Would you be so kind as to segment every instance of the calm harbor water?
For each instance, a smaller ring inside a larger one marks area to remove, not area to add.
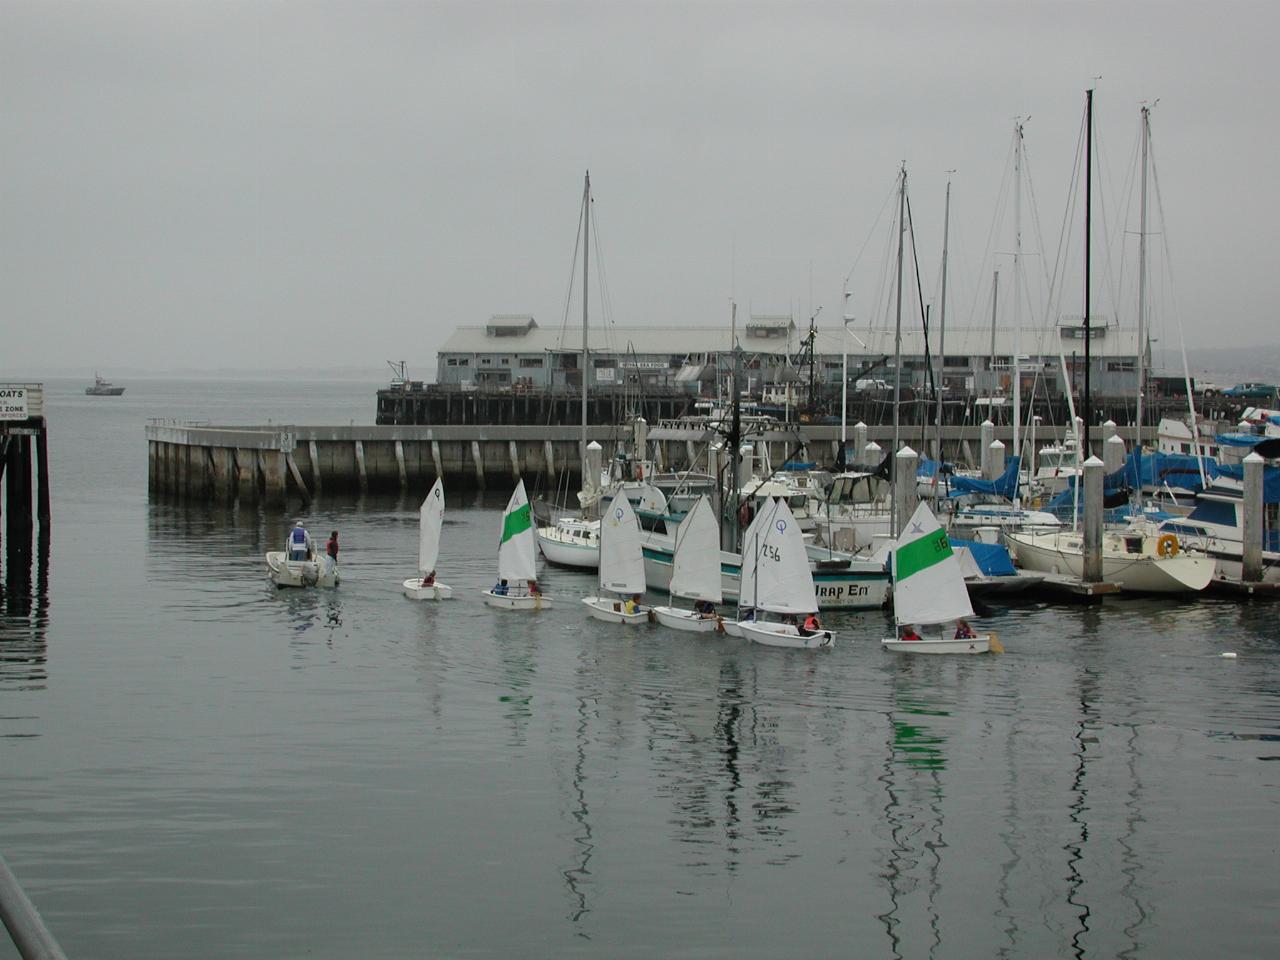
[[[832,617],[838,648],[809,654],[595,623],[577,604],[595,578],[548,568],[544,588],[565,603],[535,616],[484,608],[477,591],[493,582],[497,521],[508,491],[450,499],[440,570],[458,598],[444,604],[409,603],[398,590],[416,564],[416,499],[324,500],[300,515],[317,535],[341,530],[344,584],[335,591],[277,592],[268,583],[261,554],[279,544],[295,515],[147,502],[144,421],[154,415],[230,422],[372,422],[374,384],[132,381],[123,398],[84,398],[81,383],[49,383],[54,522],[51,544],[27,574],[7,559],[0,622],[0,847],[72,960],[79,957],[1029,957],[1275,957],[1280,951],[1276,858],[1280,760],[1280,638],[1275,605],[1109,599],[1103,608],[1031,606],[989,611],[1008,653],[981,658],[896,658],[877,649],[888,622],[880,611]]]

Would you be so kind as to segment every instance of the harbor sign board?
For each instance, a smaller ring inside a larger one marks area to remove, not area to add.
[[[27,385],[23,384],[0,384],[0,421],[25,421],[29,418]]]

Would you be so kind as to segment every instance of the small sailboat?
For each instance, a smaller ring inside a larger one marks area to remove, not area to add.
[[[709,499],[704,495],[697,500],[676,531],[672,574],[669,588],[673,604],[677,596],[705,605],[703,610],[678,608],[673,605],[655,607],[654,612],[659,622],[666,626],[682,631],[704,633],[720,630],[720,618],[706,606],[723,602],[718,527]]]
[[[284,550],[266,552],[265,558],[271,580],[279,587],[337,587],[340,581],[336,559],[320,553],[310,535],[299,521],[289,533]],[[291,560],[291,547],[303,556]]]
[[[820,628],[804,630],[796,619],[817,614],[818,606],[815,587],[801,531],[785,500],[777,499],[769,506],[762,507],[743,542],[742,587],[741,603],[746,604],[749,597],[757,619],[740,619],[736,624],[743,638],[771,646],[811,649],[833,647],[834,632]]]
[[[601,521],[599,583],[602,594],[606,592],[617,595],[588,597],[582,600],[593,617],[607,622],[633,624],[649,622],[651,610],[638,602],[646,587],[644,564],[639,524],[633,508],[624,491],[619,490]]]
[[[959,561],[952,549],[947,535],[926,503],[921,502],[900,535],[892,553],[894,614],[896,625],[938,625],[940,636],[933,638],[903,639],[899,638],[881,640],[883,648],[904,653],[984,653],[993,648],[993,635],[985,634],[961,638],[946,638],[940,632],[953,621],[974,616]]]
[[[536,584],[536,544],[531,517],[531,510],[522,479],[517,485],[503,513],[498,554],[498,569],[499,583],[492,588],[482,591],[487,605],[500,609],[527,610],[541,610],[551,606],[550,599],[542,595]]]
[[[418,569],[421,576],[403,580],[403,591],[406,597],[415,600],[436,600],[452,598],[452,587],[437,581],[435,577],[444,512],[444,499],[442,483],[438,477],[419,509],[419,554]]]

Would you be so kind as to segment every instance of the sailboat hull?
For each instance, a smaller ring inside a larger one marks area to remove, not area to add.
[[[622,601],[613,598],[601,597],[583,598],[582,603],[586,605],[591,616],[604,622],[636,625],[650,622],[651,618],[650,609],[639,605],[634,613],[628,613],[623,609]]]
[[[722,631],[720,618],[714,615],[703,616],[690,610],[665,606],[659,606],[652,609],[659,623],[669,628],[685,632],[698,633],[709,633]]]
[[[818,631],[808,636],[802,636],[796,626],[779,622],[758,621],[754,622],[738,622],[737,626],[740,630],[743,638],[768,646],[805,649],[828,649],[834,646],[834,632],[827,630]]]
[[[537,527],[538,545],[543,555],[550,563],[560,566],[583,569],[598,569],[600,560],[599,538],[586,539],[569,536],[556,527]]]
[[[485,604],[496,609],[528,611],[540,611],[548,608],[553,605],[551,600],[545,596],[525,594],[515,595],[499,595],[490,590],[482,591]]]
[[[418,601],[431,600],[440,600],[452,598],[452,587],[442,583],[437,582],[432,586],[423,588],[421,578],[412,578],[403,581],[402,585],[404,594],[409,599]]]
[[[970,654],[987,653],[990,649],[990,635],[979,635],[968,639],[939,639],[935,640],[925,639],[910,641],[895,639],[882,639],[882,648],[891,652],[918,654]]]
[[[1215,563],[1212,558],[1184,553],[1173,556],[1159,557],[1144,553],[1127,553],[1107,550],[1105,543],[1102,555],[1102,576],[1104,580],[1119,584],[1124,591],[1147,593],[1190,593],[1203,591],[1214,575]],[[1079,534],[1049,534],[1043,535],[1007,534],[1007,539],[1015,554],[1018,564],[1025,569],[1041,572],[1083,576],[1083,553]]]

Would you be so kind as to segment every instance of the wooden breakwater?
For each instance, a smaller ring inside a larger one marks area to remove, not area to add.
[[[155,419],[147,425],[149,491],[153,496],[213,502],[260,502],[283,506],[291,496],[309,500],[325,492],[350,493],[423,491],[439,476],[451,487],[506,489],[517,479],[581,482],[580,426],[471,425],[431,426],[225,426]],[[707,469],[707,443],[717,438],[713,431],[665,420],[652,427],[642,423],[641,447],[659,470]],[[758,454],[776,466],[791,458],[829,465],[836,461],[840,444],[840,426],[806,425],[800,432],[780,427],[753,438]],[[974,428],[947,427],[942,432],[942,448],[948,457],[976,463],[980,444]],[[587,437],[601,444],[608,458],[636,441],[635,427],[590,426]],[[849,428],[849,442],[875,441],[887,450],[892,438],[891,426]],[[937,440],[926,439],[922,451],[937,457]],[[902,442],[920,446],[920,437],[902,433]],[[1008,429],[996,426],[994,436],[1008,443]]]

